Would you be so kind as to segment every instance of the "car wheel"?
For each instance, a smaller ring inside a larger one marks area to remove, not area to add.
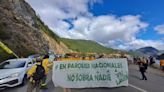
[[[24,86],[27,82],[27,75],[25,75],[22,81],[21,86]]]

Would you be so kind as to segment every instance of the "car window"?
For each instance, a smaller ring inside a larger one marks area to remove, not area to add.
[[[5,61],[5,62],[0,64],[0,69],[10,69],[17,68],[21,68],[25,66],[26,61]]]
[[[33,63],[31,62],[29,62],[28,65]]]

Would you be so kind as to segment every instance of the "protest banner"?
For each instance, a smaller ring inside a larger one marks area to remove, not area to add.
[[[55,86],[59,86],[65,88],[81,88],[104,87],[113,87],[128,86],[128,70],[127,59],[124,58],[120,59],[111,59],[105,58],[103,59],[97,59],[91,62],[87,61],[76,61],[78,62],[70,61],[54,62],[53,70],[53,74],[52,79]]]

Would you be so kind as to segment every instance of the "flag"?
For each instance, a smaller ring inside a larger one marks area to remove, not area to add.
[[[0,41],[0,47],[6,51],[7,53],[12,54],[14,52],[12,51]]]

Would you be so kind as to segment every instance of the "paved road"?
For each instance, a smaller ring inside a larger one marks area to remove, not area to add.
[[[55,88],[51,80],[51,73],[49,76],[48,81],[48,85],[49,89],[40,91],[43,92],[110,92],[108,91],[113,92],[164,92],[164,76],[163,76],[164,74],[159,75],[159,73],[156,73],[156,70],[154,73],[150,71],[154,71],[156,69],[150,69],[149,67],[149,71],[146,74],[148,78],[148,80],[146,81],[140,80],[140,75],[139,71],[138,71],[136,66],[132,65],[130,65],[129,68],[129,86],[127,87],[111,88],[93,88],[77,89],[69,89],[59,88]],[[28,85],[21,87],[20,86],[13,88],[8,88],[4,90],[0,90],[0,92],[26,92],[27,86]]]

